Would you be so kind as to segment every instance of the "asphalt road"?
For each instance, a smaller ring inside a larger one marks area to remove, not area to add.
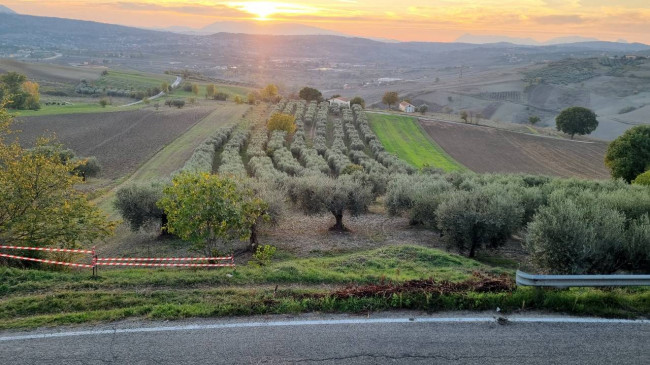
[[[471,314],[455,318],[394,313],[368,317],[337,316],[257,317],[238,319],[179,322],[124,322],[109,326],[41,330],[30,332],[0,332],[0,364],[283,364],[288,363],[311,364],[548,364],[650,364],[650,322],[602,322],[564,317],[509,317],[508,322],[500,323],[489,315]]]

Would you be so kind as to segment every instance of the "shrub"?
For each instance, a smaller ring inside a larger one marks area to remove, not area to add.
[[[366,212],[369,205],[373,199],[369,186],[363,186],[360,182],[349,175],[344,175],[336,179],[315,175],[292,179],[290,183],[289,194],[292,199],[306,214],[319,214],[325,212],[329,212],[336,218],[336,224],[329,229],[333,231],[345,231],[347,230],[343,224],[343,215],[346,211],[355,216]]]
[[[185,101],[180,99],[176,99],[171,101],[171,106],[177,107],[179,109],[183,108],[185,105]]]
[[[628,182],[632,181],[639,175],[646,171],[650,165],[650,126],[645,125],[636,126],[628,130],[622,135],[609,144],[605,158],[606,165],[610,168],[612,177],[617,178],[621,178]]]
[[[459,191],[449,194],[436,210],[436,215],[438,226],[448,246],[457,248],[460,253],[468,251],[468,257],[474,257],[477,250],[484,246],[488,248],[497,248],[503,245],[520,226],[522,221],[523,211],[518,200],[511,196],[501,187],[492,185],[484,187],[471,191]]]
[[[110,105],[111,104],[109,99],[107,98],[101,98],[99,101],[99,105],[104,108],[108,105]]]
[[[157,202],[162,198],[163,190],[163,184],[159,183],[152,183],[147,185],[132,185],[120,188],[116,193],[116,198],[113,204],[115,208],[129,225],[132,231],[137,231],[142,228],[154,225],[164,228],[164,213],[162,209],[157,206]]]
[[[255,262],[261,266],[265,266],[271,263],[271,258],[275,255],[277,248],[271,245],[263,245],[258,247],[253,255]]]
[[[650,186],[650,170],[649,170],[637,176],[632,182],[633,184],[646,186]]]
[[[92,156],[87,158],[81,159],[78,161],[78,165],[75,167],[74,171],[77,175],[82,176],[84,180],[89,177],[94,177],[98,176],[101,171],[101,166],[99,162],[96,157]]]
[[[284,131],[288,134],[294,133],[296,129],[295,117],[289,114],[278,113],[274,113],[269,120],[267,127],[268,131],[272,132],[277,130]]]
[[[542,207],[528,226],[526,245],[534,262],[539,266],[549,272],[560,274],[601,274],[615,272],[621,265],[621,260],[623,253],[625,216],[613,209],[602,206],[595,198],[588,203],[582,202],[578,203],[573,199],[568,199],[561,194],[553,194],[548,206]]]

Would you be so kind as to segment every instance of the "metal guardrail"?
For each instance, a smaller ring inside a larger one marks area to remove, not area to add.
[[[518,270],[516,273],[516,285],[521,286],[548,287],[562,288],[575,287],[607,287],[630,286],[650,286],[650,275],[535,275],[526,273]]]

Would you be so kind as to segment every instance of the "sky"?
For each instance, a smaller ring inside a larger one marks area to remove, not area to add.
[[[403,0],[351,0],[253,1],[243,0],[221,1],[185,0],[0,0],[2,4],[21,14],[70,18],[149,28],[163,28],[171,26],[183,26],[199,28],[218,21],[252,20],[262,22],[298,23],[332,30],[358,36],[393,39],[404,41],[453,41],[463,34],[507,36],[545,41],[554,37],[573,36],[591,37],[610,41],[625,40],[631,42],[650,43],[650,0],[473,0]]]

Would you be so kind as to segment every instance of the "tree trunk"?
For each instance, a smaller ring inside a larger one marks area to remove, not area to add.
[[[250,246],[250,250],[254,253],[255,253],[258,247],[257,233],[257,229],[256,228],[257,224],[253,224],[251,227],[251,232],[249,240]]]
[[[168,218],[166,213],[163,213],[161,216],[161,235],[164,236],[171,236],[171,234],[169,233],[167,225],[168,225]]]
[[[335,217],[336,221],[335,225],[330,228],[330,231],[344,232],[347,230],[344,226],[342,221],[343,217],[343,213],[341,212],[340,212],[333,213],[334,217]]]

